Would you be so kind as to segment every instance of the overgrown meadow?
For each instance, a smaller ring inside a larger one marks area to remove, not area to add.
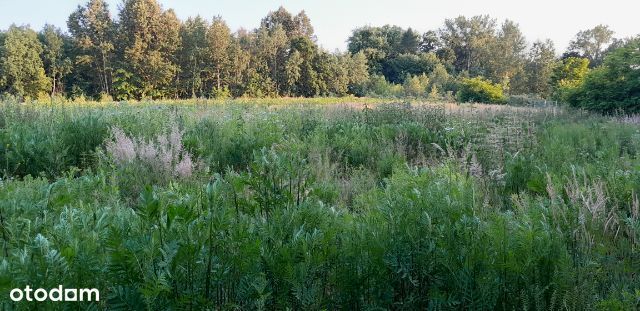
[[[167,310],[415,310],[631,310],[640,308],[640,123],[637,118],[602,117],[565,109],[479,105],[384,103],[362,100],[341,104],[324,98],[297,104],[295,100],[113,104],[22,104],[3,102],[0,108],[0,301],[3,310],[52,309]],[[102,300],[93,303],[11,302],[8,293],[12,288],[54,288],[61,284],[66,288],[99,288]]]

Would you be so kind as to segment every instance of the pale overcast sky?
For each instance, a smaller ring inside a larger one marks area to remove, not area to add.
[[[599,1],[559,0],[464,0],[454,1],[440,0],[436,1],[416,0],[377,1],[367,0],[300,0],[290,1],[256,0],[252,1],[238,0],[159,0],[165,8],[173,8],[181,19],[197,15],[209,18],[220,14],[234,31],[240,27],[252,29],[258,26],[262,17],[281,6],[294,13],[304,9],[310,18],[315,29],[319,44],[329,50],[346,49],[346,41],[352,29],[365,25],[377,26],[387,24],[393,24],[405,27],[411,27],[421,32],[441,27],[445,19],[461,15],[470,16],[481,14],[488,14],[502,22],[506,17],[519,23],[529,42],[539,39],[551,38],[555,43],[559,53],[563,50],[574,35],[580,30],[590,28],[598,24],[608,24],[616,33],[616,37],[627,37],[640,33],[640,20],[637,15],[640,10],[640,0],[603,0]],[[78,4],[84,4],[86,0],[0,0],[0,29],[5,29],[12,24],[28,24],[37,29],[41,28],[45,23],[50,23],[66,29],[66,19]],[[122,0],[107,0],[114,14]]]

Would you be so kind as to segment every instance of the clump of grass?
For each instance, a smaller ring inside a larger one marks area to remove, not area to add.
[[[143,187],[150,185],[166,185],[174,179],[187,179],[193,176],[201,166],[198,160],[193,158],[183,145],[183,133],[174,122],[166,132],[150,139],[136,138],[129,137],[122,129],[115,127],[111,128],[112,138],[105,143],[106,154],[113,166],[121,184],[122,190],[133,195],[139,193]]]

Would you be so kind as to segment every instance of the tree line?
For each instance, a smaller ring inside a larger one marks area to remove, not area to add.
[[[406,30],[397,26],[372,27],[368,26],[354,30],[348,45],[350,53],[365,53],[369,65],[370,83],[381,93],[402,92],[406,95],[426,94],[437,97],[447,92],[456,93],[461,101],[502,102],[506,100],[504,93],[512,95],[534,95],[539,98],[550,99],[571,103],[577,106],[587,106],[585,92],[587,88],[586,83],[591,80],[608,81],[591,77],[595,72],[604,71],[611,67],[631,69],[639,67],[637,51],[638,38],[617,39],[607,25],[597,25],[592,29],[580,31],[570,43],[566,51],[560,55],[551,40],[538,40],[529,45],[516,22],[507,20],[500,24],[490,16],[482,15],[469,18],[463,16],[445,20],[443,27],[420,34],[410,28]],[[628,108],[635,105],[635,110],[640,110],[637,93],[640,89],[640,79],[630,79],[628,74],[626,90],[617,90],[620,96],[627,96]],[[620,88],[614,83],[609,83],[610,90]],[[619,55],[624,50],[635,57]],[[591,106],[600,99],[591,97]],[[612,55],[618,53],[619,57],[615,61]],[[624,79],[624,75],[617,75],[618,80]],[[396,89],[393,84],[405,86]],[[606,57],[612,58],[608,63]]]
[[[181,22],[171,9],[166,10],[155,0],[124,0],[116,19],[111,16],[107,3],[102,0],[90,0],[86,5],[78,7],[67,19],[68,33],[48,24],[38,33],[26,26],[12,26],[0,34],[0,91],[22,97],[36,98],[45,95],[64,95],[71,98],[83,96],[98,99],[106,97],[121,100],[148,98],[239,97],[347,95],[353,86],[363,83],[368,77],[366,61],[363,54],[329,53],[318,47],[310,20],[304,12],[294,15],[282,8],[269,14],[263,19],[259,28],[251,31],[241,29],[233,33],[222,18],[214,17],[211,21],[198,16]]]
[[[528,43],[517,23],[507,20],[501,23],[487,15],[447,19],[441,28],[423,33],[390,25],[379,27],[366,26],[354,30],[349,38],[347,52],[328,52],[318,46],[311,21],[304,11],[294,15],[281,7],[265,16],[257,29],[231,31],[221,16],[208,20],[199,16],[180,21],[172,9],[165,9],[155,0],[124,0],[115,18],[111,16],[107,3],[102,0],[91,0],[71,13],[67,22],[68,33],[48,24],[38,33],[27,26],[12,26],[0,33],[0,92],[24,98],[38,98],[46,95],[116,100],[207,97],[212,98],[236,97],[323,96],[363,95],[442,98],[464,95],[464,100],[504,101],[505,95],[527,94],[577,104],[581,101],[601,99],[580,93],[582,84],[597,78],[589,75],[605,76],[600,68],[622,66],[605,61],[608,55],[625,48],[632,53],[639,39],[616,39],[612,30],[603,25],[579,32],[561,57],[550,39]],[[617,56],[617,62],[634,62],[633,57]],[[636,84],[627,87],[627,92],[637,90]],[[637,105],[637,97],[626,104]],[[627,65],[633,73],[635,62]]]

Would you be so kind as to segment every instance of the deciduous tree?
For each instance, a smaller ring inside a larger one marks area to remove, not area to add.
[[[556,54],[554,44],[551,40],[547,39],[546,41],[538,41],[534,42],[529,52],[526,68],[527,78],[527,85],[529,93],[537,94],[545,98],[551,95],[551,80],[555,62]]]
[[[610,42],[612,42],[614,33],[607,25],[598,25],[592,29],[584,30],[579,32],[569,45],[569,52],[573,52],[577,53],[582,57],[589,59],[591,67],[599,66],[602,62],[603,54]]]
[[[96,95],[100,93],[110,94],[111,90],[111,74],[113,70],[114,36],[115,25],[110,15],[107,3],[103,0],[91,0],[84,6],[79,6],[68,18],[67,25],[72,37],[74,48],[75,78],[82,90],[90,95]]]
[[[640,38],[630,41],[622,47],[615,50],[605,57],[603,65],[587,73],[582,84],[569,96],[568,100],[572,105],[604,113],[613,113],[617,112],[636,113],[640,113]]]
[[[125,0],[121,12],[120,10],[119,37],[120,47],[119,51],[122,61],[122,67],[133,74],[138,82],[138,97],[151,97],[156,98],[169,96],[172,92],[172,83],[178,71],[178,67],[176,63],[176,53],[180,46],[180,23],[172,10],[165,11],[156,0]]]
[[[518,25],[512,21],[506,20],[502,25],[492,46],[489,47],[490,54],[486,57],[486,77],[496,83],[500,83],[508,90],[512,93],[522,93],[526,87],[526,80],[524,76],[525,52],[527,45],[526,39],[520,30]]]
[[[479,75],[485,73],[484,67],[489,53],[489,49],[494,43],[496,38],[495,34],[496,20],[486,15],[467,18],[463,16],[452,19],[447,19],[443,28],[438,31],[444,48],[451,50],[455,56],[454,65],[457,72],[466,71],[473,75]]]
[[[231,35],[230,30],[227,25],[221,17],[215,17],[212,22],[207,32],[207,36],[209,64],[214,82],[214,88],[218,91],[222,90],[223,86],[228,88],[228,84],[226,81],[230,64],[229,48],[231,43]]]
[[[553,95],[556,100],[567,101],[573,91],[580,87],[585,77],[589,70],[589,60],[586,58],[569,57],[558,62],[553,71],[552,80]]]
[[[39,55],[43,52],[43,47],[39,40],[36,32],[25,26],[20,27],[12,25],[5,34],[0,46],[0,91],[5,92],[24,97],[37,98],[49,92],[51,87],[51,80],[46,76],[43,63]]]
[[[179,76],[180,84],[183,88],[191,97],[203,96],[204,77],[204,73],[206,69],[208,48],[207,33],[209,26],[206,20],[199,16],[193,18],[189,18],[181,27],[180,33],[182,45],[178,55],[178,62],[181,71]]]
[[[65,50],[65,40],[68,40],[61,31],[61,30],[52,25],[47,24],[39,34],[40,40],[43,45],[43,51],[42,56],[46,73],[52,83],[51,94],[53,96],[59,91],[63,89],[62,81],[65,76],[71,72],[72,68],[72,63]]]

